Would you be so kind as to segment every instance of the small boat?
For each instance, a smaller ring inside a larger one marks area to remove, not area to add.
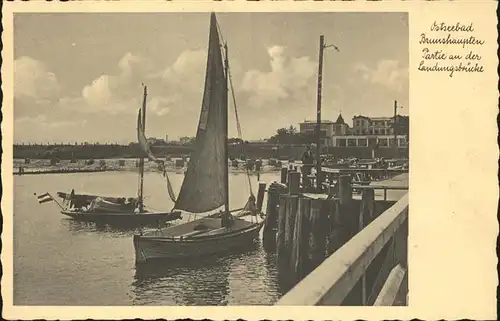
[[[139,189],[137,198],[115,197],[107,197],[95,195],[76,194],[73,189],[71,193],[59,192],[57,194],[63,201],[62,205],[57,203],[61,209],[61,214],[71,217],[77,220],[86,221],[111,225],[133,225],[144,226],[154,224],[159,227],[166,222],[182,218],[180,211],[151,211],[145,206],[143,193],[144,189],[144,157],[141,157],[138,162],[139,174]],[[142,110],[139,110],[137,125],[138,140],[142,150],[150,158],[150,150],[144,133],[145,125],[147,87],[144,85],[144,94]],[[155,159],[164,176],[169,180],[163,163]]]
[[[204,255],[216,255],[230,250],[232,251],[247,248],[257,237],[264,221],[255,205],[255,197],[251,194],[243,209],[229,210],[229,186],[228,173],[229,169],[228,144],[228,94],[231,81],[228,63],[227,44],[220,45],[216,16],[212,12],[210,20],[210,27],[206,75],[202,106],[193,150],[178,197],[175,202],[174,210],[181,210],[192,214],[207,213],[223,207],[220,212],[171,227],[141,233],[134,236],[133,241],[137,264],[156,259],[179,259],[197,257]],[[242,218],[247,215],[251,220]],[[237,123],[239,129],[239,120],[236,116]]]

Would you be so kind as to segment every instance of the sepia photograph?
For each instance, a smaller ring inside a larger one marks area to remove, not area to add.
[[[408,305],[408,266],[409,70],[408,12],[333,12],[313,13],[203,12],[195,13],[18,13],[14,14],[13,277],[13,304],[25,306],[136,306],[292,305],[379,306]]]

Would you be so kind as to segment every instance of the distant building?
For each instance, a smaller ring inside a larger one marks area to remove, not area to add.
[[[166,134],[165,137],[165,142],[166,142],[170,141],[168,139],[168,134]]]
[[[353,126],[351,134],[356,135],[390,135],[394,134],[393,123],[393,117],[369,117],[360,115],[353,117]]]
[[[322,139],[321,144],[323,146],[331,146],[332,142],[331,137],[334,136],[335,128],[335,123],[329,120],[323,120],[320,125],[320,130]],[[316,129],[317,121],[310,121],[306,120],[299,124],[300,133],[305,134],[311,134],[311,135],[316,133]]]
[[[348,135],[344,136],[340,136],[332,137],[332,147],[367,147],[386,148],[395,147],[395,143],[399,148],[405,148],[408,146],[407,137],[404,135],[397,135],[395,140],[394,135],[379,135],[375,136],[369,135]]]
[[[396,122],[399,126],[396,139],[394,138],[393,117],[370,117],[359,115],[353,117],[353,127],[351,128],[344,120],[341,113],[335,122],[328,120],[322,121],[320,128],[322,136],[322,140],[321,144],[326,147],[370,147],[376,145],[381,148],[390,147],[396,145],[402,148],[407,147],[407,135],[409,124],[408,116],[396,115]],[[315,134],[316,130],[316,121],[306,121],[300,123],[300,133]]]
[[[339,114],[339,115],[335,123],[334,123],[332,136],[339,136],[348,135],[350,131],[349,125],[345,123],[345,122],[341,114]]]

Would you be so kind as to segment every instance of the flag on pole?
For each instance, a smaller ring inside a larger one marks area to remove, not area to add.
[[[142,129],[142,123],[143,121],[141,117],[141,110],[139,110],[138,115],[137,124],[137,128],[138,142],[141,149],[148,157],[150,160],[158,162],[159,161],[152,153],[148,143],[144,132]]]
[[[142,123],[143,121],[141,117],[141,110],[138,111],[137,126],[137,130],[138,142],[141,149],[148,157],[149,160],[155,161],[158,165],[167,181],[167,187],[169,196],[173,202],[176,202],[176,197],[170,180],[166,171],[165,165],[162,160],[155,157],[152,152],[147,141],[144,131],[142,129]]]
[[[41,204],[48,202],[54,201],[53,197],[48,193],[44,193],[44,194],[37,196],[38,202]]]

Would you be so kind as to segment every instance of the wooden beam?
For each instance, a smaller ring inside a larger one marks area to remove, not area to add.
[[[373,306],[393,306],[395,302],[397,295],[399,292],[405,276],[406,270],[399,264],[393,268],[390,273],[379,294]]]

